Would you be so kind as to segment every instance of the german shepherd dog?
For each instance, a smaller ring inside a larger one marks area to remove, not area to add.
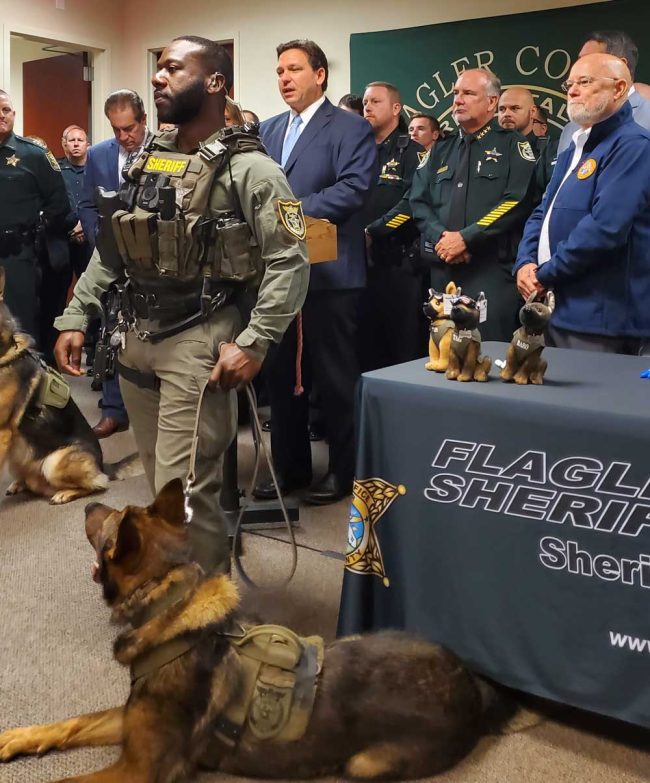
[[[73,400],[69,399],[62,409],[39,403],[39,390],[46,374],[45,366],[33,347],[33,342],[30,336],[20,331],[3,300],[4,284],[4,269],[0,268],[0,470],[7,464],[14,479],[6,494],[14,494],[27,490],[49,498],[52,504],[61,504],[106,488],[109,478],[103,471],[103,460],[100,445],[88,423]]]
[[[181,480],[169,482],[149,507],[128,506],[120,511],[95,502],[86,506],[86,532],[97,553],[96,575],[115,620],[127,625],[113,646],[117,662],[131,666],[132,686],[126,706],[50,724],[9,730],[0,735],[0,760],[7,761],[16,756],[93,745],[121,744],[120,760],[102,771],[67,779],[69,783],[176,783],[191,780],[200,768],[207,767],[242,776],[302,779],[334,774],[361,780],[411,779],[429,776],[451,767],[471,749],[485,729],[481,685],[454,655],[442,647],[400,632],[385,632],[341,639],[326,646],[309,723],[302,738],[287,742],[249,739],[245,732],[230,748],[215,739],[226,709],[237,694],[241,681],[241,662],[229,635],[237,621],[238,591],[227,575],[205,577],[198,566],[189,560]],[[169,643],[181,645],[167,662],[143,669],[138,662]]]

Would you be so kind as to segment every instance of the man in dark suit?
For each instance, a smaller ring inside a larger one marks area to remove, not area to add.
[[[301,200],[305,215],[328,220],[337,226],[338,260],[312,266],[309,290],[300,319],[292,324],[271,359],[268,380],[271,409],[271,430],[273,455],[283,493],[309,485],[312,479],[311,456],[308,426],[308,394],[312,379],[317,388],[329,445],[329,462],[327,475],[311,487],[304,499],[315,504],[332,503],[351,492],[354,470],[354,392],[359,373],[356,336],[358,300],[366,281],[364,222],[361,210],[377,174],[377,150],[370,125],[361,117],[334,107],[324,95],[327,86],[328,64],[324,53],[313,41],[297,40],[278,46],[278,88],[289,110],[262,123],[260,135],[270,155],[283,166],[294,194]],[[270,499],[276,496],[272,485],[258,485],[255,496]],[[303,342],[301,378],[297,378],[296,359],[300,334]],[[301,379],[306,391],[296,395]]]
[[[96,189],[99,185],[108,191],[117,191],[123,180],[122,171],[130,156],[135,156],[144,145],[147,135],[147,119],[142,100],[133,90],[123,89],[110,94],[105,102],[104,111],[113,129],[114,138],[94,145],[88,151],[84,180],[84,194],[79,206],[80,219],[85,236],[94,248],[98,216],[95,200]],[[128,428],[128,416],[120,393],[118,376],[103,382],[102,416],[93,429],[98,438],[104,438]]]

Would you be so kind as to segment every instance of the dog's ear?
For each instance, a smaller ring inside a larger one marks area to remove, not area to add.
[[[107,553],[107,557],[114,562],[120,562],[130,555],[136,554],[140,551],[142,544],[141,537],[136,522],[135,517],[127,510],[124,514],[120,522],[116,538],[115,543]]]
[[[171,525],[180,526],[184,526],[185,522],[185,516],[183,486],[182,480],[177,478],[170,481],[161,489],[150,508],[152,513],[161,517]]]
[[[535,290],[531,292],[526,300],[525,305],[529,305],[533,303],[537,297],[537,291]]]
[[[445,291],[446,295],[452,295],[456,293],[457,292],[457,288],[454,282],[450,281],[447,285]]]

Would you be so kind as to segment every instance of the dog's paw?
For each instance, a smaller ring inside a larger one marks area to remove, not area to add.
[[[54,493],[50,499],[50,504],[55,505],[65,504],[81,496],[86,493],[80,493],[78,490],[66,489],[64,490],[60,490]]]
[[[8,730],[0,735],[0,761],[7,762],[19,755],[44,753],[50,746],[44,746],[31,727]]]
[[[21,480],[17,479],[11,483],[7,489],[5,494],[8,496],[12,496],[20,493],[25,491],[27,487],[25,483]]]

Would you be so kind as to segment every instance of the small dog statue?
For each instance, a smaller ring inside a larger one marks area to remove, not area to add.
[[[425,315],[430,321],[429,360],[425,365],[425,369],[439,372],[446,372],[448,366],[450,349],[454,324],[448,315],[444,314],[444,295],[445,294],[452,296],[457,293],[457,288],[454,282],[449,282],[443,294],[429,288],[429,300],[424,304],[423,309]]]
[[[506,363],[500,374],[502,380],[524,385],[528,383],[539,385],[543,383],[544,375],[547,368],[547,363],[541,356],[545,343],[543,333],[549,321],[555,306],[554,293],[547,292],[543,301],[536,301],[538,296],[537,292],[532,292],[520,310],[519,317],[522,326],[514,332],[511,342],[506,355]]]
[[[451,318],[454,324],[448,367],[446,374],[447,379],[465,382],[474,380],[480,382],[486,382],[492,361],[490,357],[480,355],[481,337],[478,328],[480,320],[479,306],[485,298],[482,292],[476,300],[464,295],[458,288],[458,296],[452,301]]]

